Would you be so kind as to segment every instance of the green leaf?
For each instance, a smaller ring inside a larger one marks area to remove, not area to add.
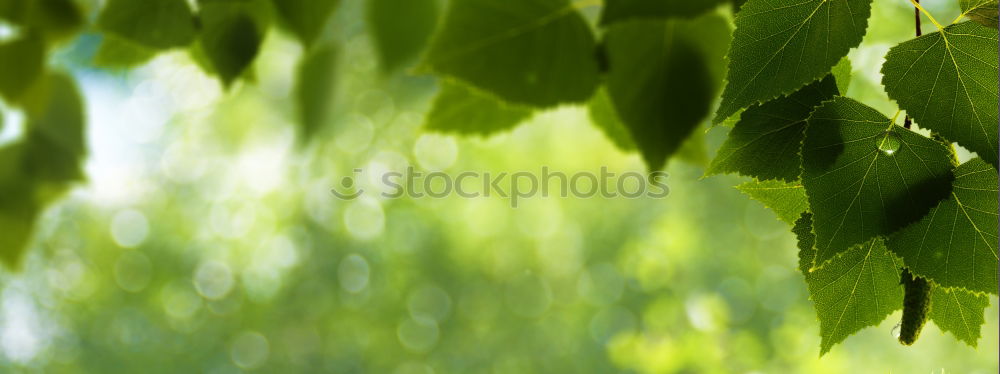
[[[3,227],[4,235],[0,235],[0,260],[10,267],[16,267],[20,264],[20,260],[32,235],[37,217],[40,213],[40,207],[32,200],[32,191],[19,184],[11,185],[1,184],[0,189],[0,227]],[[19,149],[9,146],[0,149],[0,164],[11,162],[10,158]]]
[[[942,287],[933,287],[931,299],[930,319],[943,331],[950,332],[958,339],[973,347],[977,347],[977,342],[981,335],[981,326],[985,323],[984,316],[984,311],[989,305],[989,298],[984,295],[979,295],[959,289],[949,289]]]
[[[35,180],[59,184],[81,179],[82,173],[80,166],[81,159],[86,153],[84,105],[75,82],[71,77],[63,73],[50,73],[26,95],[24,107],[28,118],[27,125],[27,143],[24,151],[25,173],[32,176]]]
[[[85,152],[83,113],[83,104],[72,78],[62,73],[51,73],[40,80],[25,97],[24,108],[28,118],[25,135],[19,142],[0,147],[0,227],[4,228],[0,239],[0,259],[12,267],[17,266],[32,235],[37,218],[45,207],[66,190],[69,183],[82,177],[80,162]]]
[[[832,69],[831,73],[834,77],[836,81],[838,90],[841,96],[846,96],[852,79],[852,65],[849,57],[845,57]]]
[[[598,66],[594,57],[596,46],[591,30],[574,5],[565,0],[465,0],[451,2],[441,29],[433,40],[424,60],[424,66],[437,74],[458,79],[478,88],[492,93],[507,101],[541,107],[550,107],[565,103],[586,101],[591,97],[598,83]]]
[[[800,150],[807,120],[815,107],[837,95],[837,85],[832,75],[828,75],[825,79],[812,84],[787,97],[780,98],[760,105],[754,105],[744,111],[740,120],[730,132],[728,138],[720,148],[706,174],[711,175],[727,173],[735,173],[763,180],[776,179],[792,182],[799,179],[801,163]]]
[[[948,150],[940,143],[900,127],[873,109],[848,98],[838,97],[816,108],[809,120],[802,151],[803,159],[802,179],[812,212],[817,240],[816,267],[851,247],[866,242],[879,235],[887,235],[920,219],[939,201],[947,196],[952,180],[952,165]]]
[[[591,120],[619,150],[630,152],[636,150],[636,146],[624,124],[622,124],[607,93],[607,89],[602,86],[597,91],[588,104],[588,112]]]
[[[722,60],[721,48],[714,49],[718,54],[713,56],[703,44],[707,41],[717,42],[728,38],[729,25],[721,16],[711,15],[688,21],[681,20],[659,21],[642,20],[615,24],[609,27],[604,41],[610,67],[607,77],[607,90],[616,112],[627,128],[650,169],[657,170],[663,167],[667,159],[679,149],[684,141],[709,114],[719,85],[710,67],[710,61]]]
[[[591,120],[620,151],[631,152],[637,150],[636,146],[624,124],[620,120],[608,96],[606,88],[600,87],[587,106]],[[675,155],[677,160],[701,167],[706,167],[709,162],[707,141],[704,132],[696,130],[681,144]]]
[[[903,293],[899,283],[901,261],[897,259],[885,248],[881,238],[877,238],[853,248],[834,258],[822,268],[814,269],[805,276],[810,296],[813,301],[820,324],[821,346],[821,355],[826,353],[836,344],[864,328],[877,325],[892,313],[902,307]],[[808,257],[807,253],[800,257]],[[808,248],[807,243],[802,246]]]
[[[859,44],[866,31],[872,0],[809,0],[790,2],[783,0],[755,0],[745,4],[736,16],[736,29],[731,49],[728,56],[729,64],[728,81],[715,122],[720,122],[741,109],[757,103],[761,103],[795,91],[804,86],[827,75],[848,51]]]
[[[721,122],[713,124],[716,126],[720,126],[732,128],[741,120],[742,115],[745,111],[745,109],[740,109],[739,111]]]
[[[438,20],[438,11],[437,0],[368,0],[366,12],[369,32],[373,39],[382,69],[387,72],[393,71],[414,59],[422,52],[434,30]]]
[[[17,143],[0,147],[0,225],[3,229],[4,235],[0,235],[0,259],[9,266],[16,266],[31,236],[39,209],[34,200],[29,178],[22,175],[25,169],[23,165],[23,143]]]
[[[808,277],[813,265],[815,254],[815,236],[812,232],[812,214],[808,212],[803,212],[800,216],[794,223],[792,231],[796,236],[799,250],[799,270],[804,276]]]
[[[713,9],[730,0],[700,0],[696,1],[688,0],[608,0],[605,4],[600,21],[601,25],[607,25],[618,22],[636,19],[662,19],[678,17],[693,17]]]
[[[6,102],[17,103],[21,97],[42,74],[44,69],[46,52],[44,41],[36,35],[27,35],[20,38],[11,40],[0,43],[0,95]]]
[[[675,152],[674,158],[679,161],[703,168],[707,167],[711,160],[709,159],[707,140],[704,132],[699,125],[681,145],[679,149]]]
[[[111,34],[104,34],[100,45],[91,62],[96,66],[106,68],[124,69],[136,67],[144,64],[156,56],[156,51],[142,46]]]
[[[744,183],[736,186],[737,189],[751,198],[764,204],[764,206],[774,211],[779,219],[791,225],[795,224],[800,215],[808,210],[808,202],[804,187],[799,183],[789,183],[773,180],[765,181],[753,181]]]
[[[930,129],[976,153],[985,160],[996,166],[998,161],[998,106],[998,31],[969,21],[949,26],[940,31],[905,42],[891,49],[887,55],[883,70],[883,83],[887,92],[921,127]]]
[[[434,102],[424,125],[425,129],[433,131],[448,133],[487,135],[511,129],[532,115],[532,108],[520,105],[506,103],[486,93],[454,83],[444,83]]]
[[[888,242],[889,248],[904,260],[910,270],[919,276],[930,279],[944,287],[962,287],[973,291],[997,294],[998,248],[998,210],[997,193],[998,179],[996,170],[981,159],[976,158],[961,165],[954,171],[955,177],[949,197],[938,204],[922,219],[891,236]]]
[[[50,157],[54,156],[46,146],[37,146],[31,143],[40,138],[29,135],[27,139],[0,148],[0,225],[3,229],[3,235],[0,235],[0,260],[13,269],[18,267],[32,236],[37,220],[43,209],[65,190],[66,185],[65,181],[37,181],[36,176],[53,174],[52,169],[40,170],[37,168],[60,168],[66,165],[44,165],[37,162],[39,157]]]
[[[195,64],[204,72],[208,75],[216,75],[217,73],[214,67],[208,57],[201,42],[197,40],[187,49],[188,55]]]
[[[38,133],[51,140],[61,148],[69,151],[77,155],[85,154],[84,123],[84,115],[83,102],[73,78],[64,73],[52,72],[46,76],[42,84],[36,85],[26,97],[25,104],[29,131]]]
[[[302,140],[307,140],[315,134],[327,123],[335,95],[336,79],[337,49],[332,45],[327,44],[316,48],[305,54],[296,71],[296,82],[295,91],[300,123],[302,127]]]
[[[76,0],[34,0],[30,1],[20,0],[0,0],[0,18],[16,25],[44,35],[47,40],[54,41],[67,38],[80,30],[84,22],[84,16]]]
[[[299,39],[304,46],[310,46],[314,43],[339,4],[341,0],[273,0],[272,2],[278,14],[287,26]]]
[[[186,0],[109,0],[98,17],[97,23],[98,27],[107,32],[153,49],[166,49],[185,46],[191,43],[196,37],[197,29],[194,16]]]
[[[960,0],[959,2],[964,16],[982,25],[994,28],[998,28],[998,21],[1000,21],[1000,16],[998,16],[998,0]]]
[[[225,86],[229,85],[246,70],[256,57],[260,49],[264,31],[253,16],[249,3],[218,1],[201,3],[201,16],[203,28],[200,40],[201,49],[214,70],[219,76]]]
[[[43,33],[47,39],[53,41],[65,39],[77,33],[82,27],[84,23],[84,17],[78,5],[72,0],[37,0],[28,2],[26,18],[27,23],[30,27]]]
[[[14,0],[0,0],[0,19],[17,24],[23,23],[24,6],[29,2]]]

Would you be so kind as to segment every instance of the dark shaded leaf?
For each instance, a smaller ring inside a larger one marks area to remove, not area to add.
[[[805,187],[813,217],[816,240],[816,267],[854,246],[867,242],[878,235],[888,235],[920,219],[941,200],[946,197],[951,187],[952,165],[948,150],[940,143],[898,126],[875,110],[848,98],[838,97],[816,108],[809,120],[802,151],[803,159],[802,183]]]
[[[304,45],[309,46],[313,45],[322,30],[339,4],[341,0],[272,0],[277,13]]]
[[[424,49],[437,24],[438,12],[437,0],[368,0],[366,12],[369,32],[373,39],[379,59],[383,71],[393,71],[415,59]]]
[[[628,130],[650,169],[655,170],[662,168],[668,157],[674,154],[682,144],[708,115],[719,84],[712,72],[710,62],[722,59],[722,48],[716,48],[717,56],[711,56],[704,42],[725,40],[729,33],[728,24],[720,16],[711,15],[692,20],[653,21],[645,20],[615,24],[608,29],[605,40],[610,67],[607,78],[607,90],[616,112]]]
[[[251,7],[249,3],[218,1],[210,1],[201,4],[201,16],[203,28],[200,40],[200,46],[206,59],[211,63],[212,69],[220,78],[225,86],[228,86],[248,68],[256,57],[260,49],[264,31],[253,16]]]
[[[613,0],[607,0],[601,16],[600,24],[605,25],[635,19],[661,19],[681,17],[693,17],[699,15],[729,1],[728,0]]]
[[[490,92],[507,101],[540,107],[551,107],[562,103],[583,102],[591,97],[598,83],[598,67],[594,56],[596,45],[590,28],[574,6],[568,0],[465,0],[451,1],[441,30],[432,41],[423,65],[438,74],[458,79],[477,88]]]
[[[998,21],[1000,21],[1000,15],[998,15],[998,0],[959,0],[960,5],[964,16],[982,25],[994,28],[998,28]]]
[[[295,92],[300,122],[302,127],[301,133],[303,140],[307,140],[319,131],[327,122],[336,92],[336,68],[338,55],[337,48],[332,45],[322,45],[308,52],[304,56],[297,69]]]
[[[188,46],[195,38],[197,33],[195,18],[186,0],[108,0],[97,20],[98,27],[107,32],[112,33],[120,37],[153,49],[165,49]]]
[[[44,42],[41,37],[34,35],[26,35],[20,38],[0,43],[0,95],[4,100],[14,103],[18,102],[21,97],[39,78],[44,70],[46,50]]]
[[[801,164],[800,150],[807,120],[815,107],[837,95],[838,88],[832,75],[810,85],[789,96],[777,99],[764,104],[751,106],[743,112],[740,120],[730,132],[726,141],[721,147],[707,172],[708,175],[734,173],[763,180],[776,179],[792,182],[799,179]]]
[[[983,160],[976,158],[961,165],[954,171],[955,177],[949,197],[938,204],[919,221],[903,229],[891,236],[887,244],[891,250],[903,259],[907,266],[914,274],[927,278],[944,287],[960,287],[977,292],[997,293],[998,251],[998,187],[997,171]]]

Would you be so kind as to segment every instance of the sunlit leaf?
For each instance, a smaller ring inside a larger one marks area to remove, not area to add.
[[[865,34],[871,9],[871,0],[811,0],[792,2],[781,0],[755,0],[745,4],[736,16],[736,28],[732,45],[728,56],[729,64],[728,81],[715,122],[721,122],[742,108],[788,94],[828,74],[835,65],[854,47],[858,45]]]
[[[989,305],[989,298],[984,295],[979,295],[960,289],[949,289],[942,287],[933,287],[931,306],[929,317],[941,330],[951,333],[958,339],[975,348],[981,335],[981,326],[985,323],[984,316],[984,311]]]
[[[869,241],[876,236],[890,234],[920,219],[939,201],[947,196],[952,180],[952,165],[948,150],[939,143],[896,125],[875,110],[848,98],[838,97],[817,108],[809,119],[802,151],[803,159],[802,181],[809,199],[817,242],[816,265],[820,266],[849,248]]]
[[[978,154],[986,161],[996,166],[998,161],[998,73],[998,31],[994,28],[987,28],[972,22],[963,22],[903,43],[890,50],[883,66],[883,83],[887,92],[921,127],[930,129]]]
[[[949,197],[941,202],[919,221],[907,227],[890,237],[888,247],[904,260],[911,272],[919,276],[927,278],[944,287],[960,287],[979,292],[997,293],[998,248],[998,188],[997,170],[980,159],[976,158],[961,165],[954,171],[955,177]]]
[[[747,182],[737,186],[736,188],[751,198],[764,204],[764,206],[774,211],[779,219],[791,225],[793,225],[803,212],[807,211],[809,207],[807,198],[804,187],[798,182],[790,183],[774,180],[768,180],[764,181],[757,181]]]
[[[433,131],[448,133],[486,135],[510,129],[530,117],[533,112],[532,108],[521,105],[506,103],[485,93],[454,83],[445,83],[435,99],[432,108],[428,114],[424,128]]]
[[[684,141],[673,156],[675,160],[683,162],[703,168],[707,168],[711,160],[708,148],[707,139],[703,130],[699,125]]]
[[[588,104],[588,112],[591,120],[619,150],[628,152],[636,150],[636,146],[624,124],[620,120],[608,95],[606,88],[600,87]]]
[[[156,56],[156,51],[142,46],[122,38],[117,37],[112,34],[105,34],[97,51],[94,56],[92,61],[95,66],[106,68],[133,68],[144,64]]]
[[[507,101],[541,107],[550,107],[563,103],[587,101],[598,84],[598,69],[594,55],[596,46],[591,30],[573,4],[566,0],[465,0],[451,2],[441,29],[432,41],[423,64],[437,74],[459,79],[475,87],[492,93]]]
[[[838,90],[842,96],[846,96],[852,79],[852,65],[850,60],[848,57],[844,57],[836,66],[834,66],[831,72],[836,81]]]
[[[902,289],[899,285],[899,278],[901,262],[888,251],[879,237],[869,242],[851,249],[834,258],[822,268],[810,271],[805,276],[810,296],[814,304],[820,324],[821,346],[821,355],[826,353],[836,344],[864,328],[877,325],[892,313],[902,307],[903,295]],[[802,254],[800,258],[808,258],[810,254]],[[806,227],[800,227],[800,232],[806,232]],[[809,235],[799,237],[809,240]],[[807,242],[801,246],[809,249]]]

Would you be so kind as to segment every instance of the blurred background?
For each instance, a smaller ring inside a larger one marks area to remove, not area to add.
[[[998,310],[993,296],[978,348],[967,347],[929,324],[914,347],[901,347],[892,334],[900,313],[852,337],[820,359],[818,321],[798,270],[794,235],[771,212],[734,189],[739,177],[703,178],[698,158],[668,165],[670,194],[666,199],[530,198],[514,209],[505,198],[382,199],[376,177],[355,181],[368,192],[355,201],[339,201],[329,192],[356,168],[372,171],[508,171],[549,169],[571,173],[581,171],[646,172],[639,155],[622,153],[591,123],[585,107],[565,107],[538,114],[514,130],[485,138],[434,134],[420,128],[438,85],[432,77],[380,71],[358,0],[344,1],[327,31],[341,45],[330,124],[306,143],[297,137],[292,81],[302,49],[288,33],[269,32],[253,68],[254,83],[240,81],[226,91],[183,51],[161,54],[138,69],[123,71],[93,68],[91,61],[102,36],[87,32],[53,56],[51,62],[77,78],[86,103],[88,157],[84,164],[85,179],[42,215],[21,268],[0,271],[0,371],[67,373],[158,372],[186,373],[303,372],[422,374],[450,373],[994,373],[998,367]],[[888,48],[910,37],[898,31],[912,24],[912,9],[906,1],[877,0],[865,44],[851,53],[854,75],[848,94],[890,115],[896,108],[881,90],[879,69]],[[0,141],[18,138],[20,113],[3,106],[5,124]],[[727,128],[705,126],[705,162],[724,138]],[[959,14],[955,1],[927,0],[925,5],[942,20]]]

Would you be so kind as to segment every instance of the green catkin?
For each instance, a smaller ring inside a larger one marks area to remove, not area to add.
[[[932,286],[928,281],[922,278],[913,276],[907,269],[902,269],[900,282],[904,288],[904,292],[903,313],[900,327],[899,342],[904,345],[912,345],[917,339],[928,317],[930,309],[930,294]]]

